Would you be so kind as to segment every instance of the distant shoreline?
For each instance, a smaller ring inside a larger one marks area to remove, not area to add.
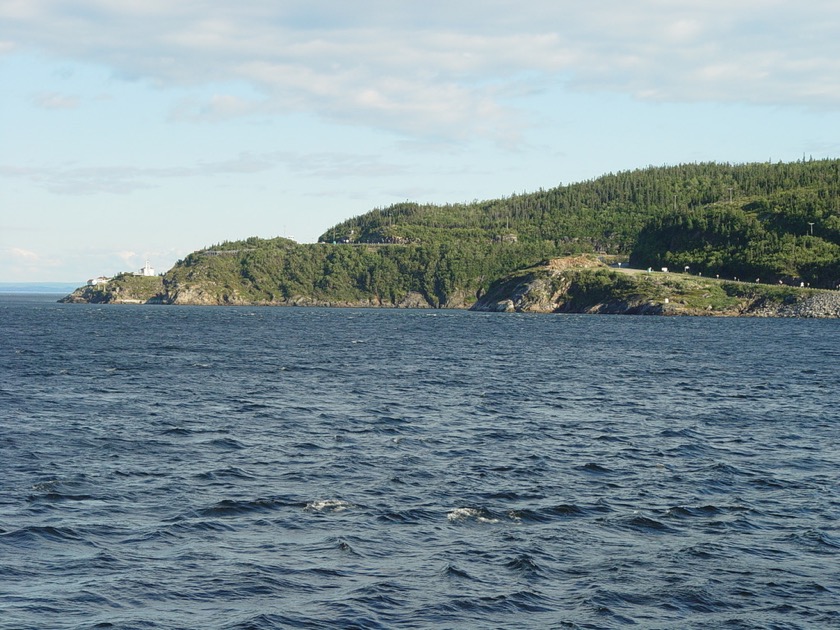
[[[47,293],[66,294],[75,290],[79,285],[78,283],[66,282],[0,282],[0,293]]]
[[[840,318],[840,292],[823,289],[739,282],[679,273],[668,273],[609,267],[594,254],[550,259],[541,264],[519,270],[493,282],[486,293],[469,302],[465,293],[451,294],[460,298],[437,304],[427,295],[413,290],[385,301],[376,295],[363,295],[356,299],[337,296],[300,295],[268,299],[253,299],[244,280],[238,285],[220,283],[208,276],[182,286],[159,277],[119,276],[102,285],[80,287],[59,301],[64,303],[193,305],[220,306],[258,306],[418,308],[451,308],[490,312],[573,313],[680,316]]]

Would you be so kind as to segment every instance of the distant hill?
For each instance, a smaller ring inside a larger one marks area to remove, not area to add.
[[[280,238],[226,242],[192,253],[163,276],[163,291],[154,299],[166,303],[472,307],[500,278],[557,257],[591,253],[614,260],[629,260],[636,267],[669,268],[703,275],[830,288],[840,283],[840,160],[814,160],[791,163],[722,164],[707,163],[648,168],[606,175],[593,180],[500,199],[443,205],[400,203],[348,219],[326,230],[315,244],[299,244]]]

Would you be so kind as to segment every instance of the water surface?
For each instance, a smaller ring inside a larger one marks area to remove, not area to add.
[[[0,295],[0,627],[5,628],[553,628],[720,628],[840,628],[840,495],[837,478],[840,449],[837,403],[840,324],[835,321],[494,314],[447,311],[62,305],[42,297]]]

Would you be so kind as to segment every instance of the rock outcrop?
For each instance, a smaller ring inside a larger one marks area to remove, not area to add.
[[[472,306],[473,310],[503,312],[576,313],[646,315],[680,315],[825,318],[840,318],[840,292],[723,281],[681,274],[659,273],[610,268],[590,255],[548,261],[544,264],[509,276],[494,284],[487,293]]]
[[[121,274],[105,282],[81,287],[59,301],[66,303],[82,303],[103,304],[107,303],[122,304],[158,304],[163,303],[163,279],[159,276],[136,276],[132,274]]]

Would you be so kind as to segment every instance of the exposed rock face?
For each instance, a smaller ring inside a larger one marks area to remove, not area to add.
[[[535,312],[548,313],[560,310],[563,303],[563,298],[569,287],[569,281],[558,272],[549,272],[549,275],[529,275],[520,282],[504,288],[500,291],[493,291],[477,301],[471,310],[498,312]]]
[[[71,293],[58,301],[62,303],[101,303],[100,296],[101,292],[96,291],[94,287],[86,287],[77,288],[73,293]]]
[[[248,303],[240,298],[235,292],[228,293],[223,290],[219,291],[217,287],[212,283],[207,286],[168,287],[164,299],[166,304],[187,305],[243,305]]]
[[[546,313],[562,311],[572,282],[572,270],[607,268],[598,259],[591,256],[578,256],[550,260],[543,266],[513,277],[494,286],[472,306],[470,310],[497,312],[535,312]]]
[[[422,294],[415,292],[409,292],[401,302],[397,306],[401,308],[431,308],[429,303]]]

